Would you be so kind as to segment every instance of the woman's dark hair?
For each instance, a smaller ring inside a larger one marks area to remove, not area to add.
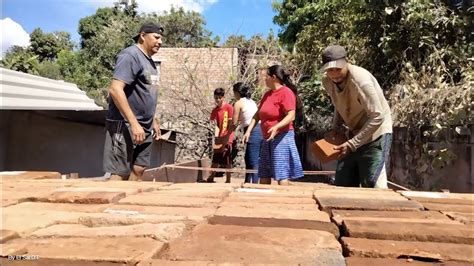
[[[281,82],[281,83],[285,85],[292,90],[295,94],[296,95],[298,95],[296,86],[292,81],[289,73],[280,65],[274,65],[269,67],[267,71],[269,76],[276,76]]]
[[[295,109],[297,123],[298,122],[305,118],[303,118],[303,104],[301,98],[299,97],[296,85],[293,82],[289,73],[280,65],[273,65],[268,68],[267,72],[269,76],[275,76],[279,79],[282,84],[286,86],[292,90],[296,97],[296,111]]]
[[[243,97],[250,98],[251,96],[250,87],[246,84],[242,82],[238,82],[233,85],[233,92],[235,93],[237,93],[241,96],[239,97]]]

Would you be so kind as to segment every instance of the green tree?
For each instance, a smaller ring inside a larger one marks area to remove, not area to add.
[[[169,11],[165,11],[163,14],[159,15],[155,13],[150,14],[146,14],[142,17],[144,21],[153,21],[163,26],[165,31],[164,34],[164,47],[192,47],[196,48],[203,47],[215,47],[219,41],[218,37],[212,37],[212,33],[205,28],[206,22],[200,13],[193,11],[185,11],[182,7],[178,8],[172,7]]]
[[[104,33],[102,31],[106,28],[121,24],[121,29],[124,30],[123,35],[130,34],[128,37],[132,36],[132,32],[135,33],[139,19],[139,18],[135,16],[136,12],[129,9],[136,9],[136,5],[131,7],[117,4],[113,7],[101,8],[97,9],[95,14],[80,19],[78,32],[81,37],[81,48],[92,49],[96,43],[95,39]],[[124,41],[127,38],[123,37]]]
[[[451,5],[446,3],[452,1],[392,1],[395,2],[383,5],[370,4],[367,10],[371,14],[359,22],[358,30],[370,40],[368,52],[363,64],[368,65],[372,71],[384,77],[381,82],[387,86],[403,82],[406,72],[412,70],[426,72],[423,74],[442,75],[444,79],[453,84],[462,80],[462,71],[467,70],[468,58],[473,56],[473,47],[467,38],[469,31],[466,14],[461,10],[452,9]],[[444,69],[440,73],[437,69],[438,65]],[[377,24],[382,26],[376,27]]]
[[[280,54],[281,50],[280,46],[271,29],[266,39],[262,34],[256,34],[252,36],[248,39],[243,35],[230,35],[223,44],[222,47],[226,47],[237,48],[244,53],[249,54],[264,55],[268,53],[275,54]]]
[[[284,46],[293,52],[294,58],[312,74],[317,74],[317,70],[320,66],[320,54],[327,45],[337,43],[348,48],[351,61],[366,68],[374,74],[386,90],[403,79],[403,74],[410,66],[416,69],[430,65],[434,66],[441,65],[445,68],[444,78],[449,79],[453,82],[460,81],[462,69],[467,63],[467,58],[472,57],[472,44],[467,40],[470,32],[468,23],[470,15],[467,8],[453,9],[449,1],[402,1],[398,0],[390,1],[336,1],[285,0],[280,3],[274,2],[274,9],[278,12],[273,21],[282,27],[279,37]]]
[[[246,49],[248,45],[249,42],[244,35],[229,35],[226,40],[223,44],[222,47],[229,47],[241,49]]]
[[[47,60],[46,60],[38,64],[38,75],[48,78],[53,79],[60,80],[64,78],[61,74],[61,70],[59,65],[55,62]]]
[[[350,61],[364,67],[374,74],[385,90],[389,90],[398,84],[420,84],[414,87],[435,87],[435,77],[450,84],[465,82],[471,73],[468,58],[473,57],[473,46],[469,40],[468,7],[453,8],[450,1],[338,1],[285,0],[274,4],[274,9],[278,12],[273,21],[283,27],[279,37],[284,46],[292,52],[292,61],[303,68],[303,72],[311,78],[311,84],[320,79],[320,56],[324,48],[331,44],[339,44],[345,46],[348,50]],[[310,94],[320,99],[317,93],[319,89],[315,87]],[[410,85],[404,89],[411,89]]]
[[[80,65],[79,55],[80,53],[79,51],[63,50],[58,55],[56,62],[59,65],[61,74],[64,78],[66,80],[72,81],[76,73],[75,74],[76,69],[78,69]]]
[[[56,62],[60,67],[61,75],[65,81],[71,82],[77,84],[79,88],[86,92],[88,96],[94,99],[96,103],[102,106],[106,106],[106,98],[107,94],[106,85],[110,82],[112,71],[104,68],[104,67],[98,59],[92,58],[83,50],[77,51],[69,51],[63,50],[59,55]]]
[[[300,65],[307,74],[318,74],[321,51],[327,46],[336,43],[347,47],[352,60],[357,61],[363,54],[366,39],[362,37],[355,37],[354,27],[356,22],[362,17],[367,15],[363,10],[365,4],[361,1],[346,1],[340,0],[330,1],[286,0],[280,3],[274,2],[273,7],[278,12],[274,18],[274,22],[283,28],[279,35],[280,40],[285,48],[292,52],[293,60],[295,64]]]
[[[30,35],[30,45],[27,47],[14,46],[8,50],[2,62],[2,66],[10,69],[54,79],[60,79],[64,78],[61,74],[60,66],[55,62],[58,56],[61,51],[72,51],[73,43],[70,39],[70,33],[60,31],[51,33],[45,33],[40,28],[36,28]]]
[[[5,54],[4,58],[1,61],[1,66],[13,70],[36,75],[38,74],[39,63],[38,56],[36,55],[27,48],[19,46],[12,46]]]
[[[62,50],[72,50],[73,44],[70,38],[70,33],[58,31],[60,32],[47,33],[43,32],[40,28],[36,28],[30,35],[30,45],[29,49],[38,56],[38,58],[41,62],[45,60],[54,60],[57,58],[57,54]]]
[[[137,15],[137,5],[135,1],[128,1],[124,0],[115,3],[114,7],[102,8],[97,9],[96,13],[90,16],[81,19],[79,23],[79,33],[81,36],[81,50],[76,53],[63,53],[60,62],[61,70],[67,80],[74,82],[99,104],[105,106],[106,102],[107,88],[111,78],[117,55],[121,50],[128,46],[133,44],[132,36],[136,35],[139,26],[142,22],[142,18]]]

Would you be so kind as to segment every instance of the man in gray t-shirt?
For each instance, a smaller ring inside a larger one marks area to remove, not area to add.
[[[104,150],[104,159],[103,163],[105,172],[111,173],[111,179],[118,180],[141,180],[145,169],[150,164],[151,147],[152,141],[160,138],[160,132],[158,120],[154,118],[157,101],[157,84],[158,78],[156,66],[151,57],[161,48],[163,28],[153,23],[146,23],[140,29],[139,33],[133,38],[137,43],[121,51],[118,55],[113,75],[113,79],[109,87],[109,106],[106,118],[107,131]]]

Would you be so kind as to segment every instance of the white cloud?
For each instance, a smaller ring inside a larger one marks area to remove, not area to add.
[[[160,1],[152,0],[137,0],[138,6],[138,10],[140,13],[145,12],[145,13],[154,12],[159,13],[163,11],[170,10],[171,6],[178,7],[183,7],[185,10],[201,12],[205,9],[211,5],[216,3],[219,0],[158,0]],[[99,7],[113,6],[113,4],[117,0],[88,0],[90,4]]]
[[[3,58],[4,53],[13,45],[24,46],[28,46],[30,39],[29,34],[24,30],[22,26],[8,17],[0,20],[1,38],[0,54],[0,58]]]

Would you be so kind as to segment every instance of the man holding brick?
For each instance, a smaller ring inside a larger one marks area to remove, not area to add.
[[[335,180],[337,186],[387,188],[387,176],[385,166],[389,154],[392,137],[392,121],[390,108],[376,79],[370,72],[361,67],[348,63],[346,50],[338,45],[331,45],[324,50],[322,56],[323,72],[322,85],[328,93],[335,108],[333,123],[333,132],[346,134],[348,141],[333,148],[339,152]]]

